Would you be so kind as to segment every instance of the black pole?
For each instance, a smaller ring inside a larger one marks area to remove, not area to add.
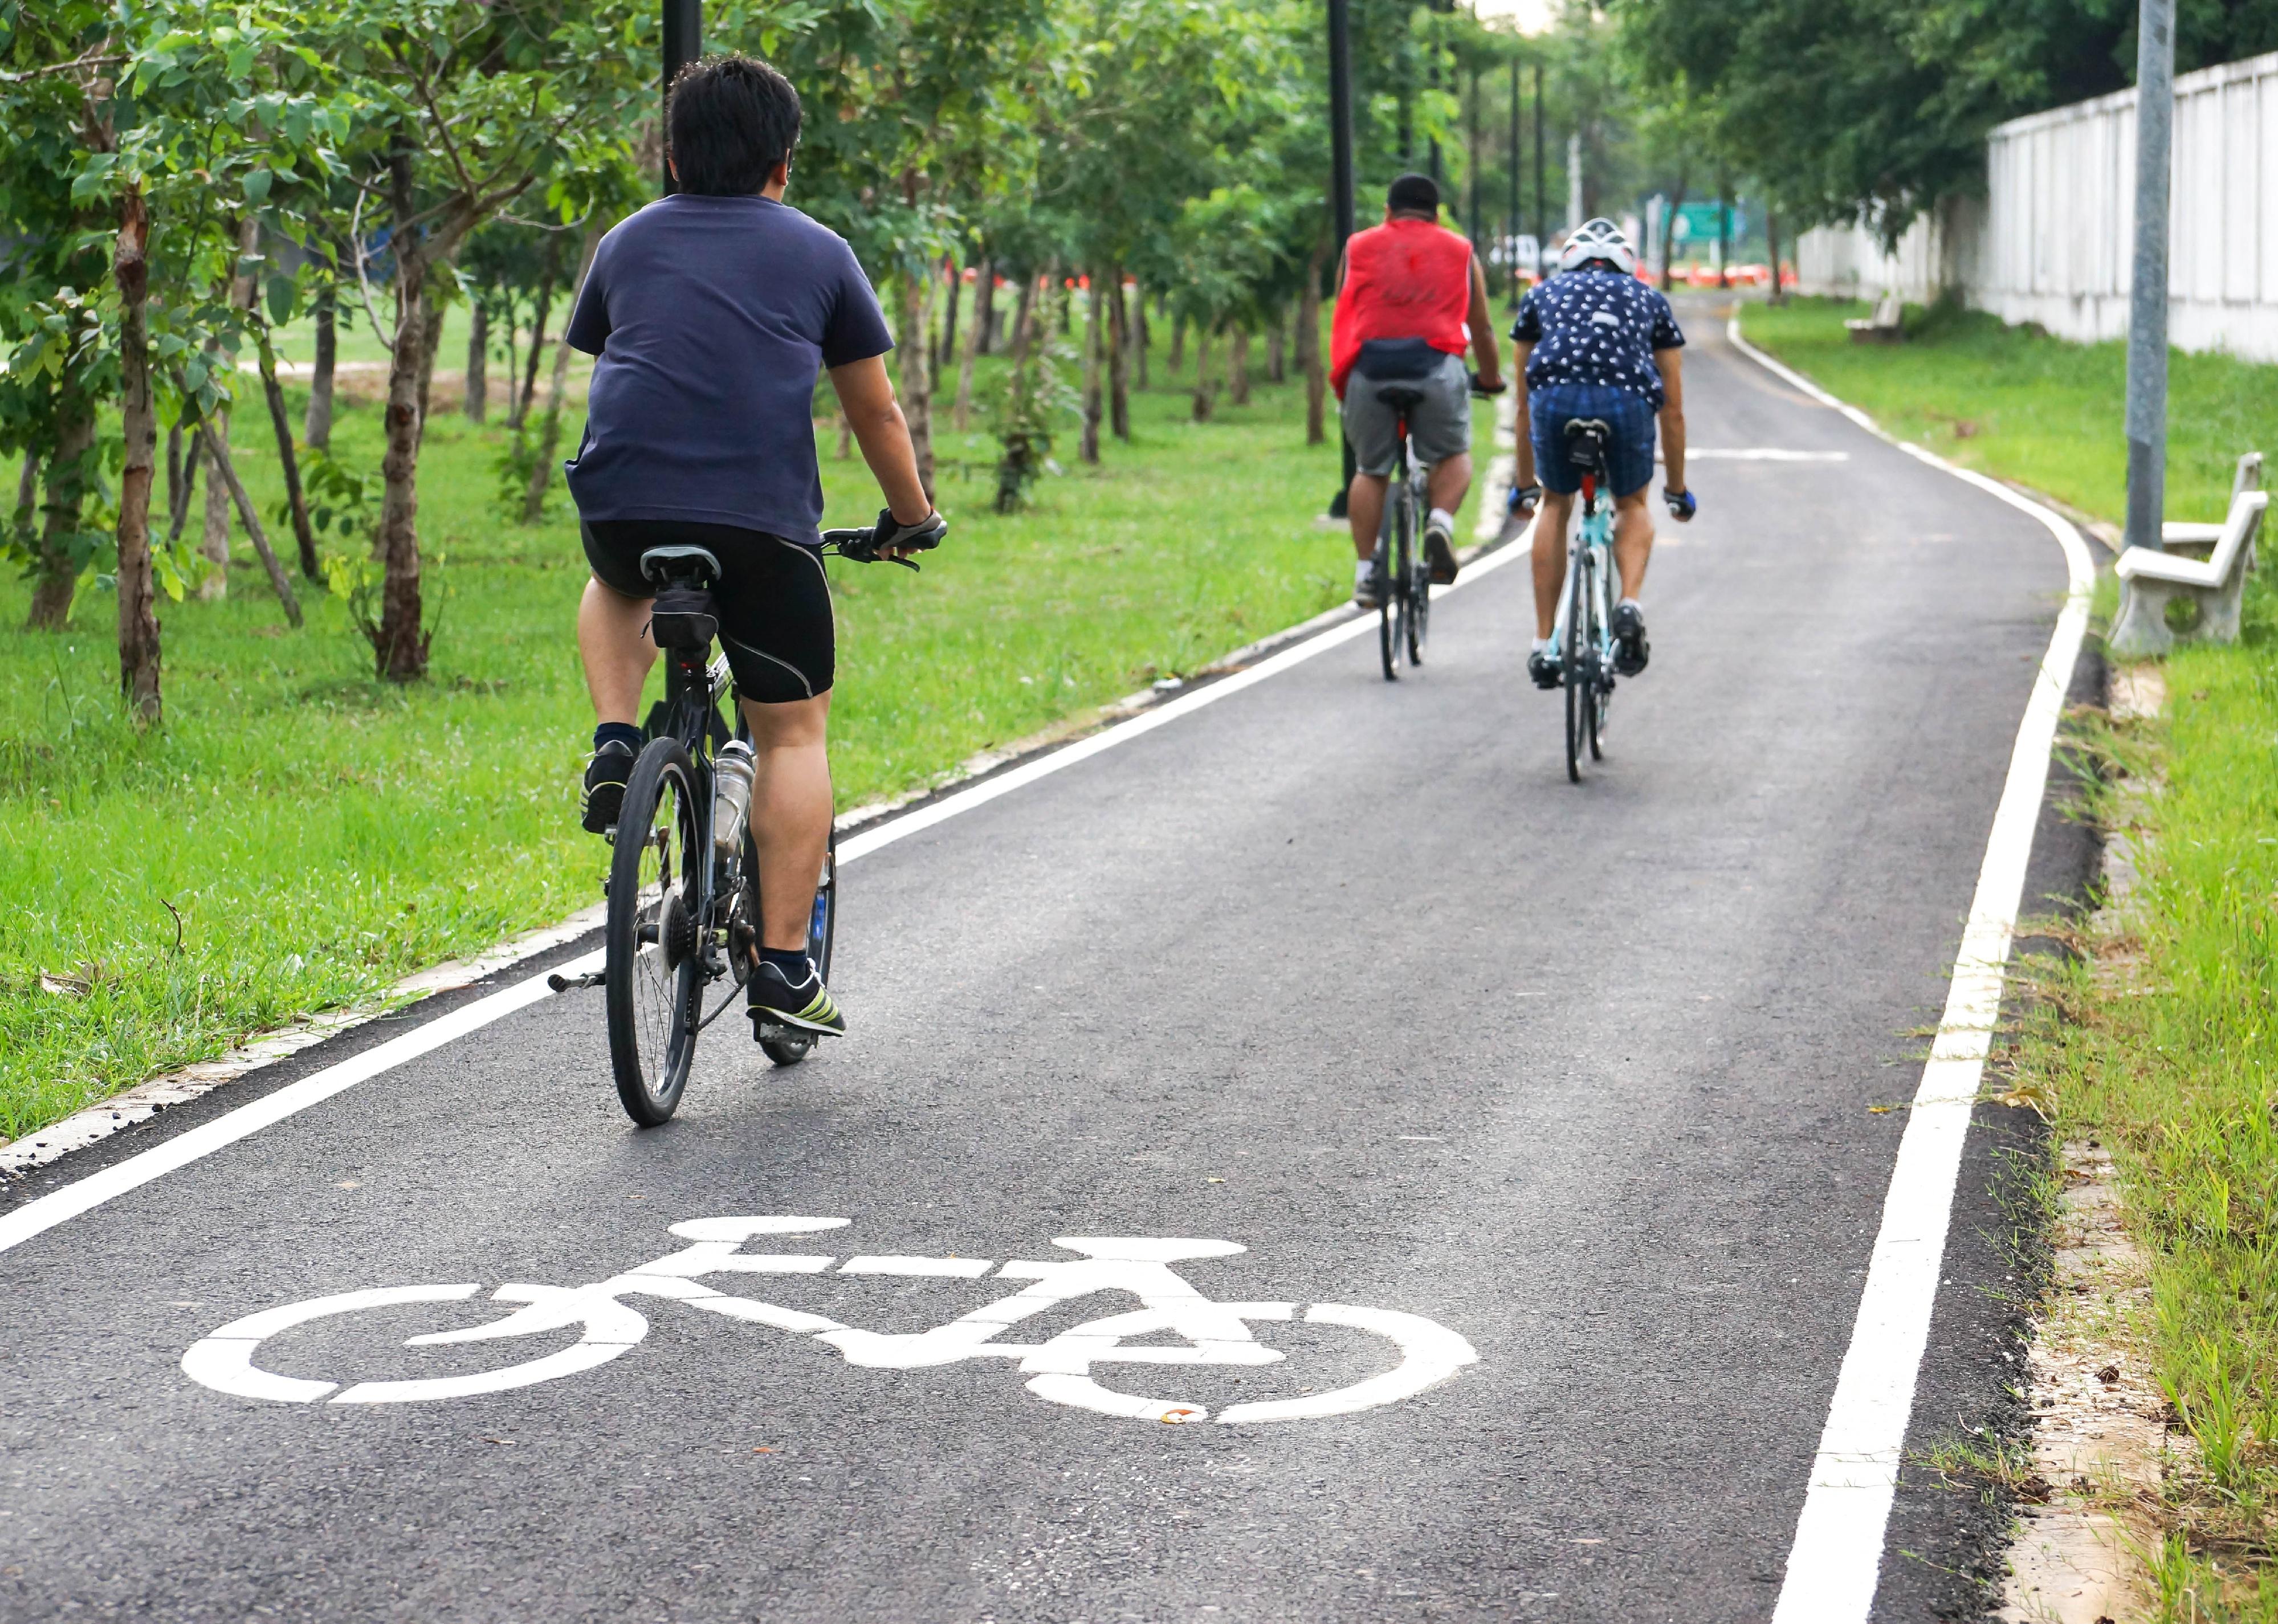
[[[679,71],[701,55],[701,0],[662,0],[662,87],[666,95]],[[668,196],[677,190],[668,164],[661,174],[661,192]]]
[[[1331,206],[1334,246],[1333,263],[1341,268],[1346,242],[1354,233],[1356,221],[1350,44],[1347,0],[1327,0],[1332,147],[1332,189]],[[1349,439],[1342,436],[1342,478],[1328,509],[1330,517],[1342,519],[1347,514],[1347,495],[1357,465]]]
[[[1515,253],[1517,237],[1523,233],[1521,189],[1522,138],[1521,107],[1521,67],[1516,55],[1510,60],[1510,88],[1509,159],[1509,216],[1512,253],[1509,269],[1511,279],[1510,298],[1514,309],[1519,298],[1518,270]]]
[[[1470,234],[1476,252],[1482,236],[1480,173],[1482,153],[1479,128],[1479,87],[1478,68],[1475,62],[1469,70],[1470,95],[1467,132],[1470,204]]]
[[[1534,65],[1534,175],[1538,254],[1548,237],[1547,185],[1545,160],[1546,135],[1543,65],[1539,60]],[[1537,272],[1541,269],[1538,261]]]

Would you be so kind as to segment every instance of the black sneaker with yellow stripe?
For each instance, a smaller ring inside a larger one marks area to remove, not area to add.
[[[810,964],[804,980],[795,985],[773,964],[761,962],[747,982],[748,1013],[757,1029],[770,1024],[822,1035],[845,1036],[846,1023],[822,980]]]

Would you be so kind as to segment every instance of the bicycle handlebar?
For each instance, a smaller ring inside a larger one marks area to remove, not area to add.
[[[936,513],[915,526],[903,526],[893,520],[890,510],[882,513],[877,525],[868,527],[828,530],[822,532],[822,551],[827,554],[868,564],[885,560],[917,571],[921,567],[911,558],[887,555],[881,546],[924,551],[937,547],[946,532],[946,523]],[[882,531],[888,532],[888,539],[882,544],[878,538]]]
[[[1507,393],[1510,387],[1509,380],[1503,380],[1492,388],[1483,385],[1476,370],[1470,373],[1470,391],[1475,397],[1491,399]]]

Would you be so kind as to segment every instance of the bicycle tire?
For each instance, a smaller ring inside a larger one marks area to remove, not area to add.
[[[836,843],[834,829],[828,840],[824,866],[810,920],[807,952],[822,980],[827,984],[830,974],[836,922]],[[762,1051],[778,1066],[794,1065],[811,1054],[818,1039],[812,1033],[801,1033],[761,1041]]]
[[[1579,783],[1581,757],[1586,747],[1585,734],[1587,724],[1586,707],[1595,685],[1586,628],[1589,616],[1587,580],[1592,569],[1587,541],[1580,541],[1570,557],[1565,646],[1561,652],[1565,704],[1565,759],[1570,782]]]
[[[1382,675],[1387,682],[1398,681],[1395,598],[1396,584],[1393,573],[1388,540],[1393,516],[1388,505],[1372,564],[1379,586],[1379,644]]]
[[[1410,485],[1409,539],[1406,576],[1409,585],[1409,617],[1405,643],[1410,665],[1419,667],[1428,629],[1430,602],[1430,566],[1422,540],[1422,526],[1417,516],[1426,511]]]
[[[681,741],[667,736],[650,742],[630,775],[612,858],[605,934],[605,1005],[613,1075],[621,1102],[631,1120],[644,1126],[660,1125],[677,1110],[691,1068],[695,1041],[692,1018],[702,987],[699,926],[680,894],[694,877],[693,862],[702,861],[692,765]]]

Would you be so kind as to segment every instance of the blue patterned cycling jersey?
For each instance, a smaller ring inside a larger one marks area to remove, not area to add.
[[[1533,345],[1524,379],[1530,391],[1564,382],[1609,386],[1640,395],[1657,410],[1664,402],[1663,383],[1653,352],[1680,347],[1686,342],[1665,296],[1632,276],[1587,267],[1556,275],[1532,290],[1524,297],[1510,335],[1516,342]]]

